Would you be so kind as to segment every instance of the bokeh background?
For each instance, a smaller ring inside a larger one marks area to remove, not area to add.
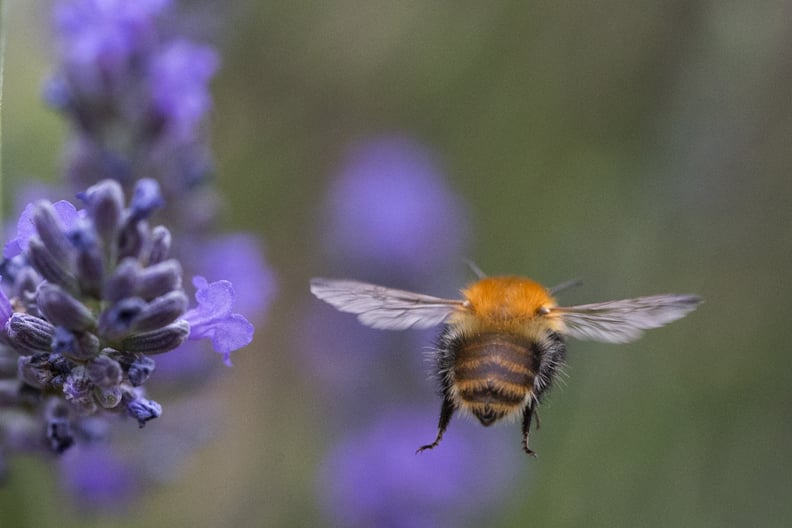
[[[223,65],[213,84],[215,104],[210,123],[219,186],[226,195],[225,226],[259,233],[278,281],[278,297],[258,326],[256,338],[200,395],[222,411],[209,432],[182,415],[183,430],[205,436],[193,452],[129,503],[95,509],[67,493],[54,465],[26,456],[11,459],[10,478],[0,492],[2,526],[474,526],[785,526],[792,517],[792,361],[789,324],[792,301],[792,4],[783,1],[745,2],[260,2],[185,2],[192,24],[222,51]],[[486,429],[466,420],[453,421],[440,448],[414,457],[414,448],[433,439],[439,405],[421,355],[432,343],[432,333],[391,334],[358,328],[351,317],[337,316],[310,296],[307,285],[311,275],[348,275],[447,296],[473,278],[463,260],[470,257],[489,274],[522,273],[549,285],[579,276],[585,286],[563,293],[563,303],[580,303],[670,291],[700,293],[707,302],[690,317],[621,347],[572,341],[565,376],[542,407],[542,427],[531,440],[540,457],[530,460],[520,452],[518,424]],[[3,210],[12,210],[14,189],[30,178],[54,180],[59,174],[65,125],[40,99],[40,86],[53,65],[47,2],[7,0],[7,52],[3,109]],[[396,257],[346,249],[337,225],[359,222],[392,208],[400,230],[393,241],[417,239],[444,221],[442,233]],[[342,204],[354,171],[385,176],[369,195],[372,206]],[[407,201],[433,197],[438,207],[392,207],[393,196]],[[416,176],[421,181],[401,194],[387,186]]]

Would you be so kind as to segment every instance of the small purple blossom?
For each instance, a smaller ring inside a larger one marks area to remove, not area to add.
[[[139,427],[144,427],[147,422],[162,415],[162,406],[156,402],[137,395],[133,392],[126,405],[130,415],[138,421]]]
[[[184,315],[184,319],[190,323],[190,332],[189,339],[211,339],[214,350],[223,355],[224,361],[227,365],[231,366],[230,353],[249,344],[253,340],[254,327],[245,317],[237,313],[232,313],[234,298],[234,290],[232,284],[228,281],[223,280],[210,283],[203,277],[197,276],[193,278],[193,284],[197,289],[195,297],[198,304],[196,308],[187,311]]]

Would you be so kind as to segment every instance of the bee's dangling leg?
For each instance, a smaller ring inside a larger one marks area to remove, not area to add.
[[[455,409],[454,405],[448,398],[444,398],[443,401],[438,426],[438,433],[433,443],[421,446],[416,452],[416,454],[435,447],[439,444],[448,425]]]
[[[522,432],[523,436],[522,443],[523,448],[526,453],[531,456],[536,456],[535,452],[529,448],[529,433],[532,417],[535,411],[536,403],[532,399],[525,408],[523,413]],[[539,425],[538,412],[536,415],[537,419],[537,429]]]

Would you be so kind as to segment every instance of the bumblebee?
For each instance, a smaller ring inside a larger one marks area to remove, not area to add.
[[[624,343],[639,339],[645,330],[662,326],[684,316],[696,308],[702,298],[688,294],[666,294],[566,307],[559,306],[553,296],[574,282],[548,289],[531,279],[515,276],[482,277],[462,291],[462,299],[446,299],[357,281],[315,278],[310,281],[311,293],[341,311],[355,314],[361,323],[372,328],[394,330],[432,327],[444,323],[435,351],[435,367],[443,398],[436,438],[432,443],[421,446],[416,452],[434,448],[440,443],[454,413],[458,411],[472,415],[485,427],[505,419],[522,418],[522,448],[530,455],[536,455],[529,447],[529,431],[542,396],[549,389],[566,356],[565,337],[613,343]]]

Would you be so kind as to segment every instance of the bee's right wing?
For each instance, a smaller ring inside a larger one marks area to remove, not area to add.
[[[311,292],[318,298],[328,303],[340,311],[357,314],[359,321],[367,326],[378,329],[401,330],[412,328],[428,328],[441,324],[453,311],[465,308],[464,300],[450,300],[376,285],[357,281],[315,278],[310,281]]]

